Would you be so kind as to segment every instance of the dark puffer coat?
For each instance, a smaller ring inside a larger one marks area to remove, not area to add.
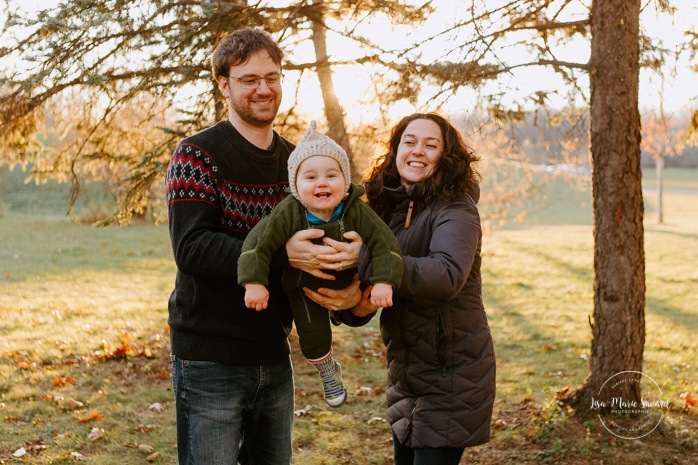
[[[388,189],[389,205],[384,218],[397,237],[403,252],[404,273],[402,283],[394,298],[394,306],[383,310],[381,317],[381,334],[387,349],[388,372],[387,417],[393,431],[401,443],[409,447],[467,447],[489,442],[490,424],[495,394],[495,358],[492,340],[482,300],[480,265],[481,229],[476,199],[466,194],[457,201],[447,205],[439,204],[415,209],[408,215],[413,187]],[[409,228],[405,227],[409,216]]]

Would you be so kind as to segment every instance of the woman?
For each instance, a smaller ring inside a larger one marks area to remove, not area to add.
[[[495,391],[495,359],[491,335],[482,301],[480,268],[481,228],[476,203],[479,197],[479,176],[472,164],[478,160],[464,142],[458,130],[443,117],[434,113],[405,116],[392,130],[387,151],[373,166],[365,183],[369,204],[390,227],[397,237],[403,252],[404,273],[401,287],[395,292],[394,305],[381,312],[381,334],[387,349],[388,374],[387,413],[393,436],[395,464],[400,465],[443,465],[458,464],[465,448],[488,442]],[[375,309],[365,298],[351,313],[360,317]]]

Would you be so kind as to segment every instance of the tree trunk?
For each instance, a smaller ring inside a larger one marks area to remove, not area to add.
[[[638,103],[639,71],[639,26],[640,0],[593,0],[591,12],[591,56],[590,60],[592,185],[594,221],[594,302],[590,366],[590,370],[582,387],[574,393],[570,400],[580,417],[589,417],[592,397],[597,396],[604,383],[611,377],[623,371],[641,371],[645,336],[644,308],[645,302],[645,274],[643,236],[643,202],[641,180],[640,149],[641,136]],[[627,400],[640,402],[640,383],[626,383],[615,390],[615,394]]]
[[[665,164],[665,157],[661,156],[656,159],[656,174],[657,178],[656,182],[657,194],[657,220],[659,224],[663,224],[663,176]]]
[[[346,150],[349,159],[352,179],[358,180],[359,176],[356,170],[356,165],[346,129],[343,110],[334,91],[331,68],[328,62],[328,58],[326,38],[326,28],[324,23],[323,0],[313,0],[317,13],[314,17],[310,17],[312,24],[312,37],[316,58],[317,65],[316,69],[324,102],[325,112],[329,127],[328,136],[334,140]]]

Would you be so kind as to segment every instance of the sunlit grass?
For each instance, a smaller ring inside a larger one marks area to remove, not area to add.
[[[71,453],[80,453],[92,464],[143,464],[147,455],[136,446],[147,443],[162,454],[156,463],[176,463],[174,412],[168,357],[167,301],[175,278],[166,227],[140,226],[98,229],[54,219],[9,213],[0,222],[0,463],[72,463]],[[657,226],[650,215],[646,218],[647,296],[644,371],[654,379],[675,405],[665,422],[671,429],[651,437],[652,449],[613,440],[593,420],[584,425],[569,421],[554,401],[557,390],[580,385],[587,373],[591,332],[588,320],[593,310],[593,238],[591,224],[538,226],[488,231],[483,240],[483,273],[484,295],[497,356],[497,396],[492,443],[468,451],[464,460],[479,463],[652,463],[649,454],[690,457],[698,450],[694,414],[681,414],[684,391],[698,397],[698,379],[696,375],[698,314],[698,214],[695,197],[687,193],[667,193],[666,204],[667,223]],[[300,357],[296,338],[292,337],[296,386],[295,464],[392,464],[389,427],[385,421],[385,359],[376,319],[364,328],[337,327],[334,331],[335,355],[342,365],[349,396],[347,404],[336,411],[324,405],[318,373]],[[105,438],[95,441],[88,439],[92,428],[104,428]],[[28,453],[18,460],[9,457],[23,446]],[[647,197],[646,206],[651,211],[654,199]],[[150,408],[157,403],[164,410]]]

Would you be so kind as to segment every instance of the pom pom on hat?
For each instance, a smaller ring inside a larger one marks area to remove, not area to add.
[[[348,192],[351,184],[351,178],[349,161],[346,153],[344,149],[330,138],[318,131],[316,121],[313,120],[302,139],[290,155],[288,161],[288,173],[289,185],[292,193],[297,199],[299,196],[296,187],[296,183],[297,171],[302,162],[306,159],[313,156],[320,155],[331,157],[337,161],[344,177],[345,183],[345,192]]]

